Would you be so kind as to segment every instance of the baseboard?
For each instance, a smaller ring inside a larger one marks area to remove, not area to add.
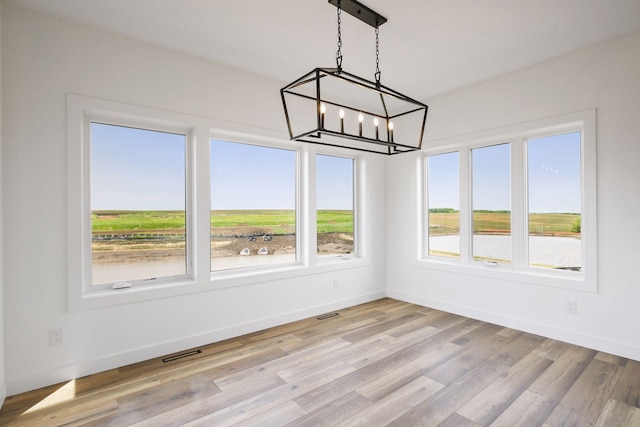
[[[627,358],[640,361],[640,348],[620,342],[609,340],[602,337],[586,334],[562,328],[505,315],[447,302],[392,290],[387,290],[388,297],[408,302],[491,323],[565,342]]]
[[[104,371],[208,344],[232,338],[314,316],[320,314],[353,306],[386,297],[386,290],[375,292],[302,309],[279,315],[255,320],[248,322],[179,339],[106,356],[100,359],[90,360],[37,373],[28,377],[8,379],[4,391],[12,395],[63,382]]]

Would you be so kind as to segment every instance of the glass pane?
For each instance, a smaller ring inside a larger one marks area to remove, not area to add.
[[[296,261],[296,156],[295,151],[211,139],[211,271],[215,271],[263,265],[269,265]]]
[[[444,154],[429,156],[427,161],[428,205],[428,254],[432,256],[438,256],[459,258],[460,254],[459,187],[459,152],[453,152]]]
[[[562,269],[580,271],[581,265],[581,138],[580,131],[564,134],[532,139],[527,142],[528,169],[529,241],[529,266]]]
[[[96,123],[91,124],[92,284],[101,284],[137,280],[151,280],[162,277],[186,274],[186,244],[185,221],[186,203],[185,158],[186,136],[182,135]]]
[[[472,199],[473,221],[473,233],[472,252],[474,260],[505,262],[511,262],[511,249],[510,176],[510,143],[472,149]]]
[[[348,254],[354,252],[354,160],[350,159],[325,155],[316,155],[317,181],[317,249],[319,255],[331,255]]]

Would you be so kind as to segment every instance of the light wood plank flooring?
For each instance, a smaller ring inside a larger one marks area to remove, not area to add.
[[[7,398],[0,414],[0,425],[177,426],[455,426],[555,427],[566,426],[640,426],[640,362],[630,360],[487,323],[391,299],[384,299],[335,312],[336,316],[320,320],[312,318],[202,347],[199,353],[163,363],[162,357]]]

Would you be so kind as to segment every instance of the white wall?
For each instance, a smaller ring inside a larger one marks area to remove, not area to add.
[[[430,113],[426,146],[430,146],[436,140],[597,107],[598,293],[579,292],[420,268],[415,265],[417,240],[416,158],[412,156],[394,157],[387,165],[387,187],[406,191],[387,191],[388,295],[395,297],[506,325],[640,360],[640,336],[637,331],[640,320],[640,283],[637,270],[640,236],[640,168],[637,161],[640,155],[640,38],[638,33],[445,95],[430,101]],[[565,314],[565,303],[570,299],[577,299],[578,315]]]
[[[4,329],[5,325],[4,320],[4,284],[3,261],[3,243],[4,239],[3,224],[3,177],[4,169],[2,166],[3,132],[2,119],[2,64],[2,28],[1,24],[2,16],[2,5],[0,5],[0,408],[7,394],[5,378],[4,359]]]
[[[384,233],[374,231],[384,230],[384,190],[367,194],[367,249],[373,263],[365,267],[125,305],[71,313],[67,312],[66,229],[66,94],[71,93],[200,116],[284,132],[285,126],[279,92],[282,83],[264,79],[250,74],[10,6],[5,6],[2,15],[4,105],[5,121],[4,133],[5,261],[6,380],[9,394],[137,361],[384,296],[385,282]],[[368,164],[367,173],[371,188],[384,189],[384,159],[375,156]],[[64,345],[48,347],[48,329],[63,327]],[[341,281],[340,289],[333,289],[333,277]]]

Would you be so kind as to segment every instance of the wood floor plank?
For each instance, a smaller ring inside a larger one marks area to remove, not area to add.
[[[232,404],[221,405],[216,401],[206,405],[206,410],[195,413],[186,406],[173,411],[165,412],[151,419],[152,425],[166,425],[174,422],[178,425],[201,426],[216,426],[231,425],[240,421],[246,417],[250,417],[271,409],[289,400],[293,400],[302,394],[330,382],[334,379],[345,375],[355,370],[344,362],[337,365],[328,367],[324,370],[312,372],[295,383],[282,382],[257,394],[244,394],[242,399],[235,398]]]
[[[248,389],[234,389],[227,392],[191,400],[172,407],[160,406],[156,408],[153,415],[143,417],[137,416],[135,408],[130,411],[126,411],[110,420],[111,425],[118,426],[122,425],[159,426],[167,427],[172,426],[181,426],[189,422],[208,416],[212,413],[230,408],[264,393],[268,393],[279,387],[288,386],[281,378],[273,376],[262,380]],[[135,421],[130,419],[135,417]]]
[[[319,360],[325,360],[326,357],[336,353],[350,345],[351,344],[339,338],[326,342],[322,342],[315,346],[308,347],[298,352],[290,353],[286,355],[255,366],[231,372],[225,375],[222,374],[214,380],[219,387],[223,390],[228,390],[234,387],[242,387],[246,386],[257,378],[273,375],[278,375],[283,369],[293,369],[302,365],[308,366],[309,363]]]
[[[442,365],[428,372],[427,376],[440,383],[448,385],[459,379],[497,353],[514,339],[496,334],[492,336],[486,336],[483,342],[479,343],[447,361]]]
[[[443,360],[448,360],[451,356],[460,352],[460,347],[450,343],[445,343],[441,347],[435,348],[428,354],[406,362],[389,371],[385,374],[364,383],[356,389],[362,395],[375,402],[379,401],[383,398],[395,392],[431,370],[432,367],[441,364]]]
[[[613,364],[616,364],[621,366],[625,366],[628,361],[628,359],[618,356],[607,353],[602,352],[598,352],[598,353],[595,358],[602,361]]]
[[[531,354],[521,360],[510,369],[505,375],[500,377],[475,397],[468,402],[461,408],[457,412],[465,417],[482,425],[487,425],[494,421],[498,416],[516,400],[537,377],[549,367],[552,362],[551,360],[539,357]]]
[[[388,394],[373,405],[372,405],[337,424],[336,427],[355,427],[359,426],[366,427],[377,425],[386,425],[416,405],[420,403],[444,387],[443,385],[423,376],[421,376],[405,385]]]
[[[491,359],[511,367],[514,365],[540,345],[546,339],[537,335],[527,334],[522,334],[517,337],[507,346]]]
[[[534,349],[532,353],[540,357],[547,358],[551,360],[555,361],[572,345],[551,339],[545,339],[539,346]]]
[[[169,382],[191,376],[202,372],[206,372],[213,379],[227,375],[232,372],[242,369],[259,365],[262,363],[286,356],[287,353],[278,348],[272,349],[261,349],[246,349],[245,351],[227,355],[217,356],[173,369],[173,370],[161,373],[159,376],[162,382]]]
[[[331,353],[327,353],[324,357],[318,357],[308,358],[289,365],[277,371],[277,374],[287,382],[294,382],[298,379],[308,374],[308,372],[313,372],[324,369],[326,367],[337,363],[343,361],[356,369],[360,367],[358,364],[351,363],[350,358],[353,353],[360,354],[371,354],[381,348],[388,348],[392,338],[385,335],[377,335],[356,344],[341,348]],[[360,366],[370,363],[367,361]]]
[[[605,406],[594,427],[636,427],[640,426],[640,408],[634,407],[613,399],[610,399]]]
[[[397,326],[405,325],[407,322],[418,319],[424,315],[414,312],[410,312],[398,317],[391,317],[366,327],[342,336],[343,339],[350,342],[357,342],[363,340],[379,333],[382,333]]]
[[[491,427],[537,427],[542,425],[554,409],[558,402],[552,399],[537,394],[527,390],[522,393],[506,410],[501,413],[495,421],[491,423]]]
[[[478,327],[479,323],[470,319],[453,324],[450,328],[410,346],[399,350],[382,359],[365,366],[350,374],[331,383],[310,392],[296,399],[297,403],[307,411],[312,411],[349,392],[365,384],[374,380],[416,358],[429,353],[430,349],[437,348],[454,338]],[[436,362],[442,363],[443,359]]]
[[[425,312],[419,310],[415,312],[422,314],[421,316],[409,322],[397,326],[386,331],[385,334],[398,338],[424,328],[429,328],[436,329],[431,325],[438,319],[444,317],[446,313],[439,311],[433,310],[425,313]]]
[[[487,360],[454,383],[424,401],[390,423],[389,426],[400,427],[412,426],[431,427],[437,426],[454,413],[462,406],[499,377],[505,373],[509,368],[493,361]]]
[[[356,392],[352,391],[339,400],[333,401],[325,406],[319,408],[285,425],[288,427],[320,426],[334,426],[343,420],[349,418],[355,414],[372,405],[372,402]]]
[[[624,368],[620,366],[594,359],[591,362],[557,406],[545,422],[553,427],[568,426],[590,426],[595,424]]]
[[[364,425],[470,427],[493,425],[514,427],[607,426],[640,427],[640,362],[409,303],[387,298],[335,311],[335,316],[320,320],[313,317],[197,348],[200,352],[165,364],[162,357],[91,375],[7,398],[0,412],[1,426],[184,426],[201,426]]]
[[[307,414],[299,405],[292,401],[288,401],[283,404],[265,411],[255,416],[235,424],[234,427],[279,427],[291,422],[304,416]]]
[[[398,351],[398,349],[405,348],[437,334],[441,332],[440,330],[430,327],[426,327],[402,336],[394,340],[390,341],[388,346],[380,347],[368,353],[354,352],[346,356],[344,360],[348,363],[357,368],[360,368],[382,359]]]
[[[610,397],[615,400],[622,402],[629,406],[633,407],[640,408],[640,362],[629,360],[626,364],[620,378],[615,387]]]
[[[463,416],[456,413],[454,413],[437,426],[442,427],[482,427],[482,425],[474,422]]]
[[[115,425],[130,425],[145,420],[158,414],[172,409],[179,408],[190,402],[198,401],[219,394],[221,390],[204,374],[200,373],[189,377],[156,386],[146,390],[118,398],[118,413],[108,418]]]
[[[13,415],[17,423],[23,425],[43,425],[40,423],[53,423],[55,419],[62,419],[60,414],[64,414],[66,405],[72,402],[72,408],[67,409],[73,413],[72,418],[79,418],[81,414],[85,414],[86,420],[95,416],[103,417],[114,413],[117,408],[116,400],[120,397],[151,389],[162,384],[156,376],[124,381],[114,384],[109,380],[106,386],[98,390],[85,388],[82,393],[76,394],[74,381],[69,382],[66,387],[61,387],[53,394],[32,404],[28,411],[23,410],[19,412],[13,408],[9,408],[5,415]]]
[[[575,346],[571,346],[528,388],[530,390],[540,395],[554,400],[559,403],[565,395],[596,355],[596,351]]]

